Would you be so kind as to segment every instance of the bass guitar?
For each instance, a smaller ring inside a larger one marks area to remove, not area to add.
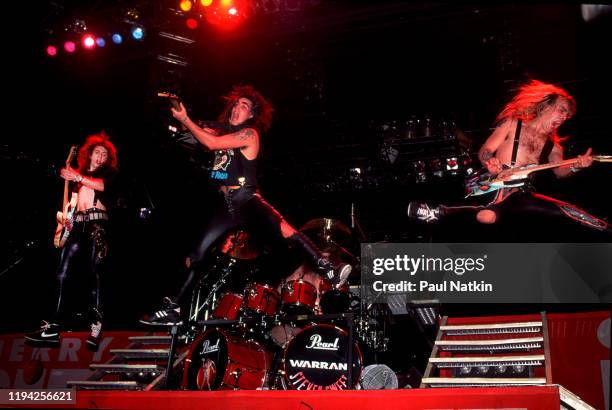
[[[76,208],[77,204],[78,194],[73,192],[70,199],[68,198],[69,194],[69,180],[64,180],[64,187],[62,211],[57,212],[56,217],[58,225],[57,225],[53,241],[55,248],[62,248],[69,236],[74,222]],[[77,146],[71,146],[65,165],[69,167],[77,152]]]

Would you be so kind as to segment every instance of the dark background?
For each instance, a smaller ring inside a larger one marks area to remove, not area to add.
[[[179,2],[97,1],[41,2],[21,21],[24,11],[7,12],[6,19],[21,25],[13,34],[5,59],[5,125],[2,140],[3,223],[0,286],[3,330],[21,331],[35,327],[52,309],[55,296],[54,270],[60,253],[52,247],[54,215],[61,202],[63,182],[58,176],[70,144],[80,144],[85,136],[105,129],[118,148],[121,173],[113,215],[112,247],[105,287],[108,328],[129,328],[165,294],[174,293],[186,275],[181,265],[210,209],[211,192],[200,167],[194,165],[166,130],[172,119],[166,105],[155,97],[157,91],[168,89],[181,94],[192,118],[214,119],[223,106],[220,97],[238,83],[253,83],[276,107],[274,126],[264,138],[259,177],[263,196],[297,227],[314,218],[331,217],[348,224],[352,203],[368,241],[555,242],[606,241],[610,238],[567,224],[525,219],[485,228],[466,218],[431,227],[408,221],[405,208],[409,200],[462,203],[462,175],[433,178],[418,184],[401,164],[383,164],[380,158],[384,124],[427,116],[453,119],[473,144],[462,151],[469,156],[491,132],[495,116],[520,84],[532,78],[561,85],[577,99],[578,113],[559,132],[573,137],[565,143],[570,157],[591,147],[595,153],[612,153],[610,43],[612,27],[610,14],[585,22],[579,4],[460,4],[340,1],[303,2],[303,9],[259,12],[234,31],[221,31],[201,20],[199,29],[189,32],[182,21],[167,10]],[[84,16],[100,33],[121,25],[120,13],[131,5],[140,6],[147,33],[141,44],[128,39],[122,45],[49,57],[43,52],[49,43],[67,36],[61,28],[72,16]],[[608,197],[611,167],[597,164],[572,178],[558,181],[543,175],[539,191],[579,205],[600,217],[610,218],[612,207]],[[174,45],[156,35],[163,30],[196,39],[192,47]],[[159,61],[158,56],[170,52],[180,54],[190,65],[180,69]],[[349,168],[361,167],[375,183],[357,185],[349,179]],[[150,218],[140,218],[140,208],[153,209]],[[424,144],[423,155],[430,155],[433,144]],[[557,308],[576,310],[579,306]]]

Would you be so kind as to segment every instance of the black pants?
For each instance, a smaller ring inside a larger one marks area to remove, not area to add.
[[[284,219],[281,214],[277,211],[257,193],[256,189],[251,187],[244,187],[236,190],[230,190],[227,194],[223,194],[223,200],[215,211],[195,249],[189,256],[195,269],[191,269],[187,279],[176,298],[179,302],[194,277],[196,268],[201,265],[210,247],[224,234],[237,227],[245,227],[251,232],[255,232],[259,238],[264,238],[266,243],[274,245],[291,241],[301,248],[315,266],[320,265],[323,258],[319,249],[305,235],[298,231],[289,238],[284,238],[281,231],[281,223]]]
[[[102,219],[75,223],[68,238],[61,252],[60,261],[57,271],[58,289],[58,296],[55,314],[55,321],[62,321],[67,319],[66,303],[68,298],[81,302],[83,299],[88,306],[88,321],[101,320],[103,313],[101,295],[101,278],[103,274],[103,269],[108,253],[107,230],[107,221]],[[84,269],[75,269],[76,262],[78,256],[84,256],[85,262]]]
[[[529,214],[535,216],[570,219],[587,227],[601,231],[611,232],[610,225],[606,222],[571,204],[543,195],[529,191],[520,191],[509,193],[499,191],[495,200],[485,206],[442,206],[442,212],[446,215],[467,211],[477,212],[481,210],[490,210],[496,213],[496,222],[507,215],[514,214]],[[503,200],[499,195],[504,195]]]

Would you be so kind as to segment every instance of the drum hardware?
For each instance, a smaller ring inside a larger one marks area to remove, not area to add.
[[[205,307],[210,308],[206,310],[205,317],[208,318],[208,310],[214,308],[217,300],[217,293],[220,288],[227,283],[227,280],[232,273],[232,269],[236,262],[232,257],[227,264],[227,266],[221,269],[222,273],[220,277],[212,286],[207,296],[201,304],[200,303],[201,290],[204,286],[204,281],[210,275],[206,275],[199,280],[193,292],[192,301],[190,308],[189,321],[195,321]]]

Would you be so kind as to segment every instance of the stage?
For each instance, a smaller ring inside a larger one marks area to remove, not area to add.
[[[182,391],[129,392],[125,391],[77,391],[75,407],[64,405],[47,405],[39,407],[58,408],[136,409],[196,409],[216,410],[243,409],[282,410],[315,409],[374,408],[380,410],[397,409],[517,409],[558,410],[560,405],[559,390],[557,386],[529,386],[527,387],[475,388],[405,389],[389,391],[228,391],[204,392]],[[32,404],[23,407],[37,407]]]
[[[604,58],[612,37],[612,6],[577,4],[449,4],[395,0],[178,0],[102,2],[98,0],[52,0],[26,10],[4,11],[5,19],[30,22],[10,44],[7,80],[12,111],[3,136],[0,162],[6,219],[0,242],[0,392],[74,388],[75,404],[0,402],[0,406],[127,409],[342,409],[346,408],[485,409],[559,409],[570,391],[596,409],[610,409],[610,313],[612,298],[612,205],[603,194],[612,179],[612,64]],[[517,173],[495,171],[495,161]],[[364,377],[375,366],[384,377]]]

